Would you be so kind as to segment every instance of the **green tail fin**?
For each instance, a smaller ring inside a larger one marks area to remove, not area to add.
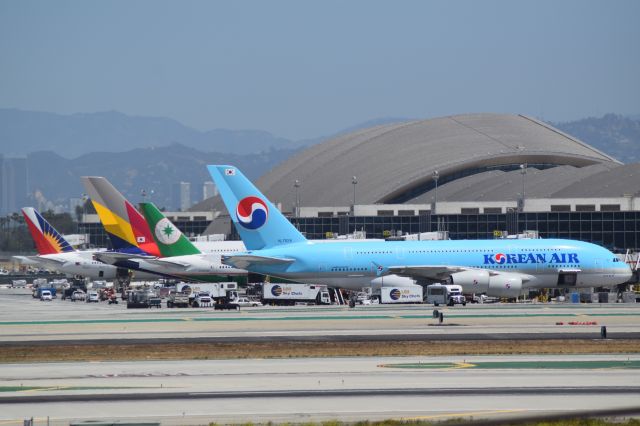
[[[201,254],[200,250],[195,247],[181,232],[178,228],[169,221],[157,208],[153,203],[141,203],[141,207],[144,215],[149,225],[149,227],[163,257],[170,257],[195,254]]]

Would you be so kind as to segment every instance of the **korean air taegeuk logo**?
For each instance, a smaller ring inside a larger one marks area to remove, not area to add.
[[[265,202],[259,198],[254,196],[247,196],[238,203],[236,210],[236,216],[239,224],[245,228],[251,230],[255,230],[261,227],[266,223],[268,216],[268,208]]]

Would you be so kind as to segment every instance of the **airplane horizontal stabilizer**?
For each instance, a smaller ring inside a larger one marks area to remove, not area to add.
[[[121,252],[99,252],[92,255],[95,259],[106,264],[114,264],[121,261],[134,260],[142,260],[155,259],[155,256],[149,256],[137,254]]]
[[[11,257],[20,263],[20,264],[25,265],[36,265],[40,264],[38,256],[13,256]]]
[[[294,262],[296,259],[264,256],[239,254],[240,255],[222,255],[222,262],[240,269],[246,269],[250,264],[273,265],[286,265]]]

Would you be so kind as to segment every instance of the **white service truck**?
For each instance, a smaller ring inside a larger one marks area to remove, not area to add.
[[[460,285],[448,284],[432,284],[427,286],[426,303],[434,304],[435,306],[444,305],[448,305],[452,306],[455,304],[461,304],[466,305],[466,300],[462,292],[462,288]]]
[[[323,305],[331,303],[329,292],[326,286],[310,284],[301,284],[295,283],[291,284],[285,283],[263,283],[260,297],[263,304],[268,305],[293,305],[297,303],[303,303]]]
[[[238,284],[235,282],[218,282],[216,283],[178,283],[176,286],[176,292],[184,294],[188,296],[192,302],[198,294],[206,292],[214,301],[218,301],[233,302],[238,298]]]
[[[410,285],[412,286],[392,287],[380,287],[380,302],[383,304],[412,303],[423,303],[423,288],[419,285]]]

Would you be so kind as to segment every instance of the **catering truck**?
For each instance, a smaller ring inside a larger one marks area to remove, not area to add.
[[[391,287],[380,287],[380,302],[384,304],[411,303],[423,303],[423,288],[419,285],[411,285],[413,286]]]
[[[215,302],[224,299],[229,302],[236,300],[238,297],[238,286],[236,282],[217,282],[215,283],[178,283],[176,286],[176,292],[189,296],[191,304],[200,293],[206,292]]]
[[[240,306],[236,302],[238,299],[238,286],[236,282],[219,282],[215,283],[178,283],[176,286],[176,292],[189,296],[189,304],[194,307],[199,307],[206,304],[201,303],[203,297],[209,296],[211,300],[211,305],[217,310],[239,310]]]
[[[302,303],[322,305],[327,305],[331,303],[329,292],[326,286],[310,284],[286,283],[263,283],[261,286],[262,290],[260,296],[262,303],[266,305],[293,305],[297,303]]]

